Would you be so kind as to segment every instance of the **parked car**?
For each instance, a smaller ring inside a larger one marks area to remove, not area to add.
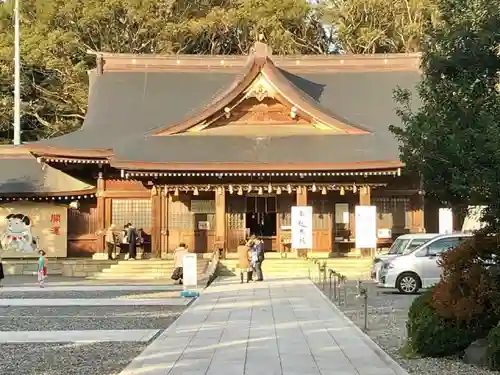
[[[388,260],[396,256],[408,254],[435,237],[440,235],[436,233],[417,233],[413,234],[407,234],[399,236],[393,243],[389,250],[386,254],[380,254],[375,256],[373,262],[371,274],[371,278],[376,282],[379,282],[379,278],[380,272],[383,262]]]
[[[410,294],[415,293],[422,288],[428,288],[436,284],[440,280],[441,270],[438,264],[438,260],[441,254],[446,251],[455,247],[468,238],[472,237],[472,234],[458,233],[453,234],[440,235],[432,239],[419,247],[409,254],[398,256],[383,262],[380,273],[378,286],[385,288],[396,288],[402,293]]]

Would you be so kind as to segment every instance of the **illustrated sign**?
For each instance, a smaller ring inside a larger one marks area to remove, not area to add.
[[[439,211],[439,233],[442,234],[451,234],[453,231],[453,216],[452,209],[450,208],[440,208]]]
[[[355,206],[355,247],[358,249],[371,249],[377,247],[377,230],[376,223],[377,219],[375,206]]]
[[[47,203],[13,202],[0,205],[0,257],[9,258],[23,258],[38,257],[38,250],[43,249],[49,257],[67,257],[67,207]]]
[[[291,228],[292,234],[291,243],[291,247],[297,249],[313,249],[313,242],[312,227],[313,221],[312,217],[313,215],[313,211],[311,206],[293,206],[291,212],[291,221],[292,223]]]
[[[196,254],[185,254],[183,257],[183,285],[186,287],[197,287],[197,258]]]
[[[210,222],[208,221],[198,221],[198,230],[210,230]]]

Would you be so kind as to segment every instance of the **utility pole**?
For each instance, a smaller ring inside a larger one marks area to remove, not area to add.
[[[21,117],[21,113],[20,82],[20,72],[21,68],[20,53],[20,17],[19,0],[15,0],[14,8],[15,36],[15,54],[14,61],[15,69],[14,78],[15,82],[14,95],[14,136],[13,141],[14,145],[21,145],[21,125],[20,121]]]

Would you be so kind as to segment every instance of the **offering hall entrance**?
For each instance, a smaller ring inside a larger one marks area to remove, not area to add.
[[[262,196],[250,196],[252,195],[246,197],[246,215],[245,213],[246,230],[249,235],[254,234],[263,239],[265,250],[270,251],[277,250],[277,201],[276,196],[272,195]]]

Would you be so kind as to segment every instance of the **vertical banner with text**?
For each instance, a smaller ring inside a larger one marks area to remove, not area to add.
[[[355,206],[355,247],[358,249],[373,249],[377,247],[377,229],[376,225],[377,219],[375,206]]]
[[[291,220],[292,242],[291,247],[297,249],[313,249],[312,226],[313,222],[312,218],[313,214],[312,206],[293,206],[291,212]]]

